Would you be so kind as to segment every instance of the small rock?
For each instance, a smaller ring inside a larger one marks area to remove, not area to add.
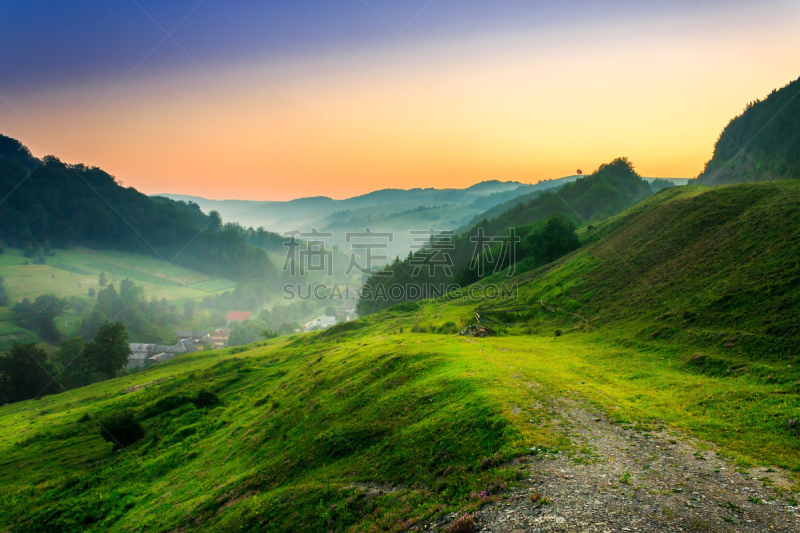
[[[495,336],[498,334],[490,328],[484,326],[476,325],[471,325],[460,331],[459,335],[463,336],[476,337],[486,337]]]

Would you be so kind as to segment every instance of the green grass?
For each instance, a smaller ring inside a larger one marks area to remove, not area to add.
[[[132,253],[76,247],[68,250],[54,249],[55,256],[46,258],[46,265],[23,264],[26,260],[19,249],[7,249],[0,257],[0,272],[11,301],[16,302],[26,298],[32,299],[43,294],[54,294],[60,297],[75,296],[86,297],[89,288],[99,289],[98,279],[100,272],[105,272],[108,280],[118,282],[127,277],[145,288],[148,297],[175,299],[196,299],[235,288],[235,282],[221,278],[214,278],[182,267],[168,266],[159,259]]]
[[[447,511],[471,510],[477,502],[468,495],[494,484],[514,482],[514,472],[497,464],[534,446],[571,450],[571,446],[551,424],[550,397],[584,398],[617,422],[635,422],[645,429],[669,425],[711,440],[742,462],[770,464],[800,471],[798,441],[781,427],[776,415],[798,409],[797,394],[742,376],[734,380],[690,373],[677,367],[682,353],[624,347],[589,333],[553,338],[523,335],[476,340],[437,334],[389,334],[394,323],[407,319],[434,319],[441,306],[425,305],[413,315],[371,318],[363,329],[279,339],[242,353],[220,352],[183,357],[143,373],[0,409],[2,423],[0,479],[5,491],[0,499],[0,524],[11,529],[122,531],[145,525],[148,530],[170,530],[188,523],[198,530],[225,531],[233,529],[291,531],[303,524],[310,530],[368,530],[386,516],[395,517],[383,531],[399,530],[403,520],[421,521]],[[118,454],[102,439],[95,419],[132,408],[146,430],[145,439]],[[189,403],[161,412],[157,406],[166,399],[191,396],[206,388],[221,398],[221,406],[199,410]],[[400,487],[377,498],[368,497],[366,484]],[[123,394],[130,386],[168,378],[131,394]],[[28,512],[19,517],[15,507],[23,501]],[[110,501],[96,506],[101,493]]]
[[[182,267],[166,266],[164,262],[148,256],[129,253],[76,247],[68,250],[54,249],[55,256],[49,256],[45,265],[24,264],[27,260],[20,249],[7,249],[0,256],[0,274],[4,279],[3,284],[9,296],[9,308],[0,308],[0,352],[8,350],[14,341],[35,342],[41,341],[34,332],[23,330],[15,325],[10,307],[25,298],[32,300],[43,294],[54,294],[60,297],[77,296],[87,298],[89,289],[99,290],[99,273],[105,272],[108,282],[113,281],[118,289],[120,281],[128,277],[145,290],[145,298],[166,298],[180,313],[185,299],[197,300],[235,288],[237,283],[228,279],[211,277]],[[56,326],[64,339],[78,334],[83,314],[69,311],[56,320]],[[185,328],[205,328],[215,320],[214,312],[199,302],[195,317],[184,324]],[[172,341],[176,325],[157,327],[160,336],[157,341]],[[48,351],[54,351],[56,346],[47,346]]]
[[[135,269],[107,262],[101,261],[88,264],[86,266],[93,269],[98,272],[106,272],[109,277],[113,279],[120,278],[120,279],[127,278],[137,282],[145,282],[151,285],[155,285],[169,287],[176,287],[182,284],[170,279]]]
[[[191,288],[200,291],[213,293],[214,292],[220,292],[228,290],[233,290],[236,286],[236,282],[222,278],[216,278],[191,284]]]
[[[93,274],[93,272],[76,267],[71,265],[63,264],[54,264],[50,266],[52,266],[55,268],[83,276],[89,276]]]
[[[499,337],[476,339],[429,332],[469,324],[481,303],[462,299],[406,304],[321,332],[280,338],[248,347],[184,356],[135,375],[0,408],[0,529],[15,531],[339,531],[402,531],[450,512],[473,512],[481,503],[470,493],[517,481],[517,469],[503,467],[505,461],[539,447],[578,453],[554,419],[558,397],[585,401],[616,424],[633,424],[643,432],[672,427],[711,442],[741,465],[770,465],[800,476],[800,439],[787,420],[800,418],[800,374],[797,368],[797,335],[786,328],[797,315],[797,209],[787,195],[756,185],[714,189],[692,188],[665,191],[583,235],[588,245],[550,266],[517,275],[523,312],[493,315],[515,325],[498,327]],[[127,412],[144,428],[144,438],[116,454],[96,421]],[[202,407],[195,400],[203,389],[215,394],[220,405]],[[146,383],[147,387],[126,394],[131,387]]]
[[[394,526],[409,518],[426,518],[458,505],[475,505],[468,492],[514,480],[515,472],[496,467],[504,459],[520,452],[538,430],[513,427],[503,415],[503,405],[493,405],[492,395],[464,364],[441,354],[438,346],[412,345],[420,336],[384,342],[371,334],[343,346],[336,338],[322,343],[284,340],[232,358],[214,354],[194,356],[133,376],[42,399],[6,407],[0,416],[7,430],[0,441],[5,452],[0,478],[6,490],[0,502],[1,521],[13,529],[14,502],[26,501],[29,508],[20,529],[51,531],[75,530],[92,523],[99,530],[126,529],[136,524],[158,529],[183,523],[186,511],[206,529],[216,531],[245,527],[292,531],[304,524],[310,529],[376,523],[391,516]],[[148,435],[127,453],[113,454],[93,420],[132,407]],[[222,402],[218,408],[198,409],[188,403],[160,413],[159,399],[191,395],[201,388],[210,389]],[[399,490],[368,502],[358,483],[376,483],[429,488]],[[122,393],[128,386],[169,376],[169,380],[128,395]],[[105,492],[109,505],[90,505],[90,501]],[[34,457],[46,458],[46,465],[30,461]],[[551,442],[544,433],[536,442]],[[230,500],[238,503],[219,511]]]
[[[34,333],[19,327],[11,321],[4,321],[0,321],[0,351],[8,350],[14,342],[38,342],[39,340],[38,336]]]

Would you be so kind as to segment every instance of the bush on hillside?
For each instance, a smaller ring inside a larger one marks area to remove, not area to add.
[[[201,408],[214,406],[219,404],[220,402],[219,398],[214,394],[208,391],[203,390],[203,391],[198,392],[194,399],[192,401],[197,408]]]
[[[436,331],[440,334],[454,334],[459,331],[457,325],[452,321],[448,321],[440,326]]]
[[[119,449],[127,447],[144,437],[144,430],[139,422],[136,421],[132,413],[126,410],[126,411],[112,413],[101,420],[101,435],[103,439],[114,444],[115,449]]]
[[[542,228],[535,230],[526,237],[526,243],[535,266],[547,264],[579,248],[581,244],[575,233],[575,228],[572,224],[561,217],[555,216],[548,219]]]

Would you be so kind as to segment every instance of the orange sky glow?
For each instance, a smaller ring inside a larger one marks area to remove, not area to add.
[[[188,58],[179,68],[134,73],[114,90],[120,79],[96,78],[3,95],[9,104],[0,101],[0,131],[27,144],[36,156],[57,153],[64,161],[98,166],[145,193],[175,193],[222,199],[280,200],[321,195],[344,198],[387,187],[464,187],[486,179],[513,180],[529,183],[591,170],[617,156],[628,156],[643,176],[695,177],[709,158],[721,129],[750,102],[800,75],[800,8],[780,16],[742,7],[736,12],[716,19],[714,24],[689,24],[680,17],[649,17],[625,37],[637,20],[620,20],[618,24],[578,26],[425,40],[395,40],[378,55],[380,47],[359,47],[271,59],[216,62],[200,67]]]

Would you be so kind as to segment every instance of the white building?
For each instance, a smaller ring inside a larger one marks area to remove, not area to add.
[[[306,324],[304,328],[305,332],[322,329],[325,329],[336,324],[336,317],[332,316],[324,315]]]
[[[179,340],[174,346],[140,343],[128,343],[131,353],[128,358],[127,368],[130,369],[160,362],[164,362],[180,354],[199,351],[198,347],[194,345],[188,340]]]

